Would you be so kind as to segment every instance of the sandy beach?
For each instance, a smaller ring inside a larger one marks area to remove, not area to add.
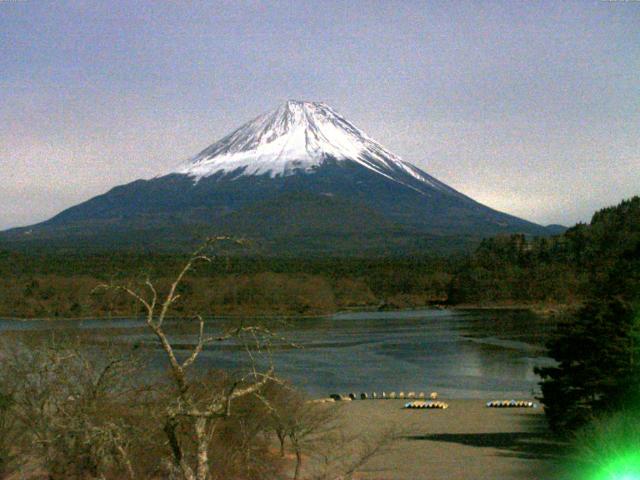
[[[403,410],[404,400],[357,400],[340,405],[340,414],[345,427],[355,433],[374,436],[391,429],[401,430],[402,434],[389,447],[384,453],[368,462],[364,470],[357,478],[383,480],[418,479],[441,480],[489,480],[556,479],[558,445],[548,433],[542,408],[510,408],[498,409],[485,407],[486,400],[454,400],[442,399],[450,405],[447,410]]]

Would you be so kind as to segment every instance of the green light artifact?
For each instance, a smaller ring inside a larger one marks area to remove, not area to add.
[[[590,472],[584,480],[640,480],[640,451],[633,451],[608,459],[603,459],[602,463],[596,467],[594,471]],[[634,448],[638,448],[637,444]]]
[[[576,435],[574,442],[576,448],[575,455],[569,465],[571,474],[567,477],[573,480],[640,480],[640,414],[636,411],[622,411],[597,420]]]

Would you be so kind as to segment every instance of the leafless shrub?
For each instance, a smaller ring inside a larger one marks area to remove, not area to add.
[[[281,458],[285,456],[285,442],[288,441],[295,456],[295,465],[293,475],[294,480],[301,478],[304,459],[307,452],[313,452],[326,441],[327,437],[333,433],[336,423],[336,407],[311,403],[308,398],[299,391],[286,384],[280,383],[270,383],[265,390],[259,397],[266,407],[266,412],[269,426],[278,439]]]
[[[131,443],[138,435],[135,428],[120,412],[135,398],[139,403],[142,392],[131,384],[132,374],[139,366],[134,357],[112,348],[89,351],[74,342],[50,339],[34,346],[23,344],[2,345],[3,359],[0,369],[0,381],[11,400],[9,411],[14,423],[13,427],[21,431],[20,441],[12,447],[19,451],[20,469],[23,473],[33,468],[43,468],[51,479],[62,478],[97,478],[112,475],[128,478],[136,477],[131,460]]]
[[[393,442],[404,435],[401,430],[389,429],[369,436],[361,435],[349,435],[344,433],[344,429],[337,427],[332,435],[326,435],[321,448],[316,449],[313,459],[313,470],[308,480],[350,480],[358,473],[369,470],[368,464],[372,459],[385,455],[393,448]]]
[[[15,454],[15,450],[14,446],[16,441],[19,436],[19,430],[15,418],[12,413],[12,409],[14,401],[13,397],[8,393],[5,385],[0,383],[0,479],[9,472],[14,460]]]

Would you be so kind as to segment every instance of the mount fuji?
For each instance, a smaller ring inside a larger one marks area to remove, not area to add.
[[[67,249],[161,249],[178,250],[190,248],[208,235],[226,233],[254,238],[262,253],[350,254],[381,253],[407,253],[429,249],[443,250],[465,245],[486,236],[502,233],[522,233],[530,235],[551,235],[555,231],[484,206],[438,180],[384,148],[326,104],[289,100],[272,112],[257,117],[170,171],[147,180],[137,180],[70,208],[43,223],[0,233],[0,240],[27,247],[36,245]]]

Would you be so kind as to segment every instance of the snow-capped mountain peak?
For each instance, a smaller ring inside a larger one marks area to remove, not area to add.
[[[449,240],[459,235],[461,245],[472,239],[508,232],[518,232],[539,235],[550,234],[545,228],[491,209],[458,192],[393,154],[323,103],[288,101],[271,113],[259,116],[212,145],[172,172],[118,186],[103,194],[67,209],[41,224],[0,234],[0,242],[15,241],[30,248],[39,242],[49,250],[52,244],[74,249],[79,244],[107,248],[191,248],[196,238],[224,233],[252,237],[264,245],[264,253],[312,253],[316,255],[339,253],[361,255],[376,251],[387,255],[391,252],[411,253],[429,248],[448,248]]]
[[[186,174],[197,180],[217,174],[240,176],[267,174],[272,177],[290,175],[302,172],[310,173],[328,159],[339,161],[353,161],[379,174],[396,181],[397,172],[401,172],[437,188],[445,186],[394,155],[324,103],[289,100],[274,111],[257,117],[207,148],[178,168],[175,173]]]

